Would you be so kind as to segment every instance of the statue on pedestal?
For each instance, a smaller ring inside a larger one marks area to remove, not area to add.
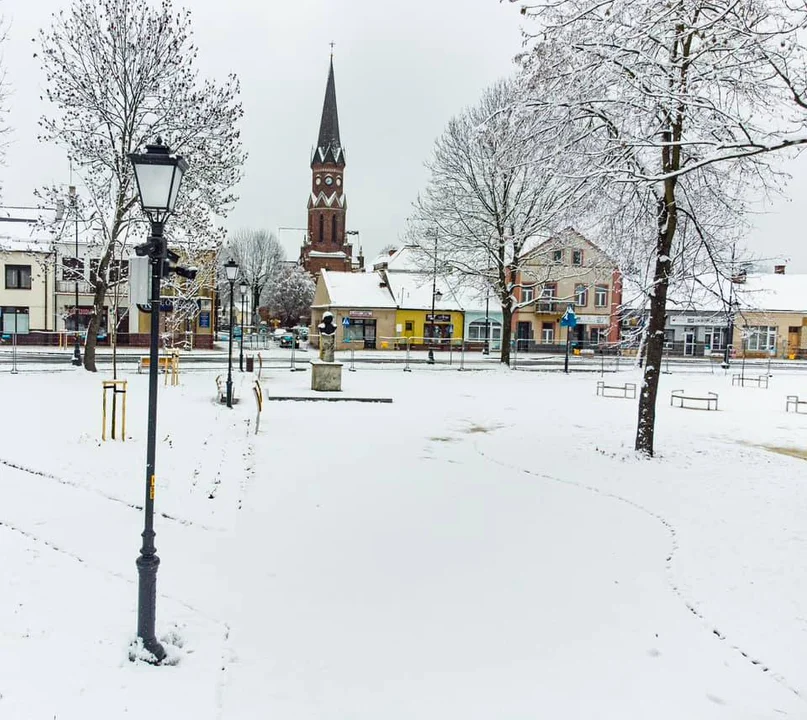
[[[320,347],[319,358],[324,362],[334,363],[334,354],[336,327],[333,321],[335,316],[330,312],[325,312],[322,317],[322,321],[318,326],[320,334]]]

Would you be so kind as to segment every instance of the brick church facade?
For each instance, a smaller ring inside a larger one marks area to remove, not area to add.
[[[300,264],[316,278],[323,268],[339,272],[352,272],[354,268],[352,245],[346,241],[346,220],[347,202],[344,188],[345,154],[340,138],[333,65],[333,58],[331,59],[317,145],[311,161],[312,178],[311,190],[308,201],[308,213],[307,236],[300,253]],[[361,254],[358,260],[361,265]]]

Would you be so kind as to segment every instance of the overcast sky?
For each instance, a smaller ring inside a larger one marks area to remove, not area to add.
[[[326,81],[331,40],[335,43],[334,61],[341,136],[347,159],[345,189],[348,200],[348,228],[359,231],[365,254],[371,259],[382,246],[397,241],[418,192],[428,177],[423,166],[437,137],[451,116],[476,101],[485,86],[514,70],[512,59],[521,47],[519,6],[492,0],[409,0],[402,2],[363,0],[189,0],[174,3],[192,8],[201,74],[221,78],[233,71],[240,77],[245,116],[241,135],[249,157],[239,191],[240,200],[226,223],[229,229],[304,227],[310,180],[310,152],[316,140]],[[2,57],[11,94],[8,120],[12,130],[5,168],[0,168],[4,205],[31,205],[34,187],[51,182],[68,184],[68,165],[64,151],[37,143],[37,120],[48,108],[41,100],[43,81],[31,41],[41,27],[49,25],[52,13],[69,6],[68,0],[4,0],[0,6],[10,28]],[[760,256],[790,258],[789,270],[807,273],[807,235],[803,218],[807,180],[807,155],[787,166],[795,178],[785,199],[774,202],[768,214],[757,218],[748,246]],[[280,237],[289,258],[297,258],[303,231],[281,231]]]

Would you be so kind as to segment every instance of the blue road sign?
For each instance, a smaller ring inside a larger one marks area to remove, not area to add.
[[[576,316],[572,307],[569,306],[560,321],[561,327],[573,328],[576,326],[577,322]]]
[[[344,327],[348,327],[350,324],[350,320],[348,317],[344,317],[342,323]]]

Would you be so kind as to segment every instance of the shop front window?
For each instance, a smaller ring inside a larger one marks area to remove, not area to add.
[[[2,332],[8,334],[24,334],[29,332],[29,307],[1,307],[0,311],[2,314]]]

